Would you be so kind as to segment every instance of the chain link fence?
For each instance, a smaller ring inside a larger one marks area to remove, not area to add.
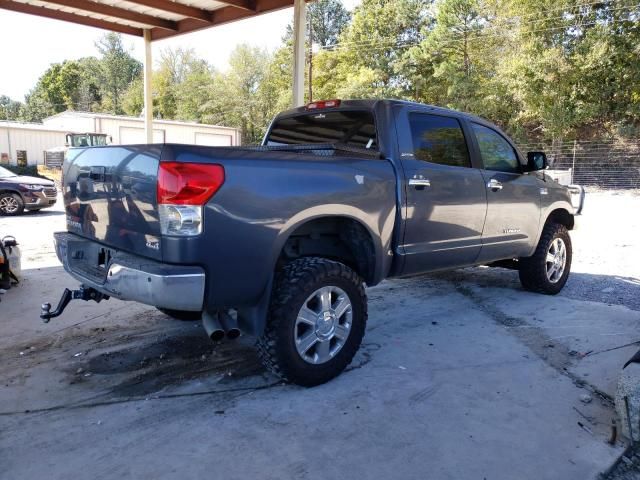
[[[572,183],[584,186],[606,189],[640,189],[640,140],[629,141],[567,142],[553,144],[535,143],[526,143],[518,145],[523,152],[532,151],[545,151],[550,162],[550,168],[556,170],[566,170],[571,169]]]

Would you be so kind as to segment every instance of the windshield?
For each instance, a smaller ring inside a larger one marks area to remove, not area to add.
[[[91,146],[90,139],[89,135],[85,134],[79,135],[81,134],[77,135],[72,135],[70,141],[71,139],[70,143],[72,147],[86,147]]]
[[[5,178],[18,176],[16,174],[7,169],[3,167],[0,167],[0,178]]]
[[[278,119],[273,124],[265,143],[269,146],[275,146],[295,144],[326,143],[340,143],[356,147],[377,150],[378,146],[374,117],[371,111],[334,111],[328,112],[316,111],[316,112]]]
[[[96,136],[92,136],[93,144],[93,146],[106,146],[107,144],[106,140],[106,136],[98,135],[94,135]]]

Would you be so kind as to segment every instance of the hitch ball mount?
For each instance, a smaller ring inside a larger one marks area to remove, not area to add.
[[[44,323],[48,323],[50,319],[61,315],[71,300],[81,300],[88,301],[92,300],[98,303],[102,300],[108,300],[109,296],[102,293],[92,288],[81,285],[79,289],[73,290],[65,289],[55,310],[51,312],[51,303],[42,303],[40,317]]]

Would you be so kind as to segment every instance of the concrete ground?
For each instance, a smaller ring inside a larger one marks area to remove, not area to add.
[[[63,271],[52,253],[51,232],[65,227],[61,209],[15,218],[0,218],[0,234],[14,234],[23,246],[24,282],[0,297],[0,478],[213,478],[236,479],[252,478],[553,479],[589,479],[608,469],[624,449],[622,444],[608,445],[614,414],[611,401],[620,367],[640,346],[640,215],[640,196],[627,193],[590,193],[579,228],[574,234],[574,270],[563,293],[551,298],[522,291],[515,272],[501,269],[473,268],[431,276],[388,281],[369,290],[370,318],[362,349],[347,372],[332,382],[310,390],[281,384],[262,369],[248,339],[213,346],[198,323],[174,322],[152,308],[113,300],[97,304],[73,302],[64,315],[45,326],[38,318],[40,302],[56,303],[63,288],[77,286]]]

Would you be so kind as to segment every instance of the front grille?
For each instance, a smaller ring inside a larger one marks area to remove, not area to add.
[[[44,188],[44,193],[46,197],[56,197],[57,195],[57,191],[55,187],[47,187],[49,188]]]

